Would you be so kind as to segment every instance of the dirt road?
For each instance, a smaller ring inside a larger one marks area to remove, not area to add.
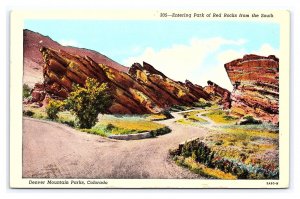
[[[44,178],[125,178],[129,179],[148,178],[158,178],[162,179],[171,178],[203,178],[200,176],[192,173],[186,169],[178,166],[169,158],[168,151],[171,148],[188,139],[196,137],[202,137],[208,133],[208,129],[177,124],[173,121],[183,117],[177,113],[173,113],[174,119],[167,120],[159,122],[167,125],[172,129],[171,133],[154,138],[139,140],[124,141],[120,140],[113,140],[94,135],[83,133],[61,124],[28,118],[23,118],[23,177]]]

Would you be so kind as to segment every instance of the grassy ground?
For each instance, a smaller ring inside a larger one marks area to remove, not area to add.
[[[259,165],[262,167],[278,168],[279,164],[278,155],[279,151],[279,136],[278,131],[275,126],[262,125],[264,124],[260,125],[239,126],[237,125],[228,126],[218,129],[219,133],[214,134],[209,136],[204,140],[212,150],[217,152],[221,156],[229,159],[233,159],[242,162],[246,164]]]
[[[167,116],[163,114],[157,113],[159,114],[152,114],[146,115],[146,119],[152,121],[156,121],[163,120],[167,119]]]
[[[99,132],[99,131],[104,132],[108,135],[108,134],[112,134],[116,135],[121,134],[132,134],[145,132],[150,131],[154,131],[162,128],[166,126],[148,120],[143,117],[139,116],[130,116],[122,115],[124,116],[105,115],[101,115],[99,119],[99,122],[90,130],[94,131]]]
[[[197,115],[204,112],[206,110],[196,110],[198,111],[193,111],[189,112],[181,113],[183,115],[184,119],[180,119],[176,121],[177,123],[187,125],[192,125],[205,124],[208,122],[202,118],[198,117]]]
[[[196,122],[203,122],[201,123],[205,122],[203,123],[207,122],[207,121],[197,116],[199,114],[205,112],[205,109],[201,110],[199,110],[188,112],[182,113],[183,117],[189,120]]]
[[[214,105],[213,107],[200,110],[198,110],[182,113],[184,119],[179,119],[181,120],[175,121],[181,124],[192,125],[199,125],[208,124],[209,122],[201,117],[197,116],[200,115],[201,115],[208,118],[210,120],[214,122],[215,124],[220,125],[227,124],[225,125],[236,124],[239,119],[239,118],[232,116],[227,112],[223,110],[221,110],[218,106]]]
[[[225,111],[221,110],[213,110],[208,112],[202,115],[205,116],[212,120],[213,121],[218,124],[235,124],[238,120],[239,118],[231,116]]]
[[[99,115],[99,122],[97,122],[95,126],[90,129],[78,129],[80,130],[89,133],[95,134],[106,137],[112,134],[116,135],[127,134],[133,134],[151,131],[155,134],[163,134],[170,131],[166,126],[151,121],[151,119],[164,119],[165,116],[162,114],[155,114],[151,115],[146,116],[142,115],[137,116],[115,115]],[[24,106],[24,115],[35,118],[39,119],[43,119],[48,120],[47,115],[44,108],[38,108],[30,106]],[[72,127],[75,127],[75,116],[68,111],[58,112],[58,118],[55,122],[66,124]]]

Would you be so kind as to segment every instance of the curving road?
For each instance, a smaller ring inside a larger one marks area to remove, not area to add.
[[[90,134],[83,133],[61,124],[24,117],[23,122],[23,177],[38,178],[114,178],[118,179],[123,178],[129,179],[148,178],[157,178],[161,179],[172,178],[204,178],[200,176],[192,173],[186,169],[178,166],[169,158],[168,151],[170,148],[177,147],[179,143],[195,137],[202,137],[209,133],[208,129],[177,124],[174,121],[183,117],[178,113],[173,113],[175,118],[158,122],[169,126],[173,131],[168,134],[154,138],[139,140],[124,141],[122,140],[113,140]]]

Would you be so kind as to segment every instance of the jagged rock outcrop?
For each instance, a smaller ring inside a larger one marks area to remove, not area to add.
[[[207,83],[208,85],[204,87],[204,91],[206,92],[213,97],[217,98],[218,104],[222,105],[223,107],[223,109],[230,109],[231,107],[231,100],[230,95],[231,97],[231,92],[226,89],[221,87],[217,84],[209,80]]]
[[[245,55],[242,59],[238,59],[228,63],[224,65],[231,82],[234,87],[234,89],[231,94],[232,105],[231,112],[241,116],[246,115],[252,115],[265,121],[268,121],[277,124],[278,123],[279,105],[279,59],[272,55],[266,57],[250,54],[252,55]]]
[[[66,98],[72,89],[72,84],[75,83],[83,86],[87,77],[96,78],[100,83],[107,82],[114,100],[114,104],[109,109],[110,113],[132,114],[156,113],[173,105],[191,105],[200,98],[208,99],[209,96],[202,88],[191,83],[183,85],[169,78],[149,64],[144,62],[143,66],[137,63],[133,64],[127,73],[121,72],[113,68],[96,62],[88,56],[75,55],[65,51],[52,49],[44,47],[40,49],[44,60],[43,74],[44,78],[44,88],[46,93],[55,96],[62,98]]]
[[[94,60],[95,62],[100,63],[118,70],[118,71],[127,72],[128,68],[95,51],[87,49],[61,45],[47,36],[45,36],[33,31],[25,29],[23,32],[23,41],[24,63],[24,78],[23,82],[31,87],[33,87],[35,83],[43,82],[43,71],[42,73],[43,65],[43,58],[39,50],[42,46],[46,46],[50,48],[59,50],[63,50],[69,53],[74,54],[81,56],[87,56]]]
[[[203,99],[207,100],[211,99],[211,95],[205,91],[203,87],[199,85],[195,84],[194,84],[188,80],[185,80],[184,86],[190,89],[188,90],[195,96],[199,99],[199,98],[203,98]]]

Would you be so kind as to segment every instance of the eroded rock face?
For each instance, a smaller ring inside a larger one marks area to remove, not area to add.
[[[41,51],[44,61],[43,73],[44,79],[44,91],[52,96],[56,96],[62,98],[66,98],[72,89],[72,84],[75,83],[84,86],[85,80],[89,77],[97,79],[101,83],[107,82],[114,100],[114,104],[109,109],[110,113],[131,114],[157,113],[173,105],[190,105],[201,97],[205,99],[209,99],[209,95],[203,90],[201,86],[197,86],[191,83],[181,85],[181,84],[169,78],[149,64],[144,62],[143,66],[137,63],[133,64],[128,73],[121,72],[111,67],[96,63],[91,57],[71,54],[62,50],[56,50],[43,47]]]
[[[238,59],[228,63],[224,65],[231,82],[234,87],[234,89],[231,94],[232,106],[231,110],[234,113],[241,116],[246,115],[252,115],[265,121],[268,121],[277,124],[278,123],[279,105],[279,59],[272,55],[266,57],[255,55],[245,55],[242,59]]]
[[[45,89],[43,84],[37,83],[32,91],[31,94],[32,97],[31,102],[38,102],[43,101],[46,95]]]
[[[226,89],[221,87],[217,84],[209,80],[207,83],[208,85],[204,87],[204,91],[208,93],[212,96],[215,96],[219,98],[218,102],[219,102],[220,105],[223,105],[223,109],[230,109],[231,107],[231,100],[230,95],[231,97],[231,92]]]

